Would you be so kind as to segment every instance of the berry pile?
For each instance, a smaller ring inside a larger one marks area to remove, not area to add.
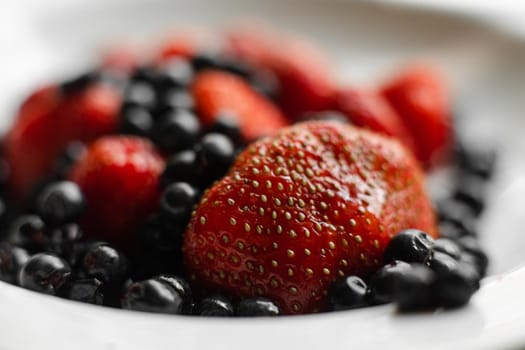
[[[22,105],[4,140],[0,162],[0,280],[35,291],[92,304],[156,313],[215,316],[266,316],[339,310],[395,302],[402,311],[466,305],[486,273],[488,262],[476,239],[475,221],[484,208],[483,188],[494,172],[495,154],[474,151],[454,141],[447,92],[440,75],[429,68],[413,67],[373,91],[335,85],[326,58],[301,40],[245,31],[223,33],[211,53],[205,44],[190,37],[176,37],[163,46],[153,60],[142,61],[136,57],[113,53],[105,58],[101,67],[68,81],[39,88]],[[456,165],[459,173],[457,187],[437,208],[437,216],[424,187],[425,170],[445,162]]]

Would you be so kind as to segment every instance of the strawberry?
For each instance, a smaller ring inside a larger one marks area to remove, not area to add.
[[[412,155],[397,141],[366,130],[333,122],[309,122],[283,129],[278,135],[260,140],[252,144],[239,156],[228,175],[214,185],[203,197],[184,234],[183,253],[187,271],[195,286],[224,293],[237,297],[265,296],[275,300],[286,314],[324,311],[327,306],[327,288],[338,276],[355,275],[366,276],[381,266],[383,252],[391,237],[404,228],[419,228],[433,236],[437,235],[433,210],[424,189],[422,172]]]
[[[397,113],[380,94],[372,90],[346,88],[338,91],[335,98],[336,109],[346,115],[350,122],[355,125],[367,128],[373,131],[398,138],[402,143],[410,149],[415,152],[414,142],[411,135],[408,131]]]
[[[226,113],[230,116],[237,118],[243,138],[249,141],[264,136],[272,134],[287,124],[286,119],[272,102],[268,100],[253,89],[242,79],[232,74],[218,71],[205,71],[197,75],[192,87],[192,92],[198,112],[204,125],[211,126],[216,119],[221,116],[222,113]]]
[[[427,168],[444,159],[452,143],[452,125],[450,103],[447,89],[440,75],[430,67],[415,66],[405,71],[382,87],[382,94],[399,114],[413,137],[416,145],[416,154],[418,158]]]
[[[280,106],[288,117],[295,120],[306,112],[330,109],[334,92],[329,61],[317,48],[305,41],[295,37],[281,38],[277,40],[272,35],[258,31],[252,31],[241,30],[230,32],[227,36],[229,53],[249,62],[255,66],[273,73],[276,77],[280,87],[277,99]]]
[[[5,138],[5,154],[12,172],[10,178],[10,189],[16,198],[22,199],[27,196],[36,182],[51,172],[55,160],[70,142],[75,140],[86,141],[92,140],[99,136],[116,131],[118,123],[118,111],[120,107],[120,95],[115,88],[101,84],[94,84],[81,91],[65,95],[58,86],[49,86],[39,90],[24,102],[12,127]]]
[[[105,136],[97,140],[89,146],[85,155],[73,166],[69,175],[69,179],[77,183],[82,190],[88,204],[86,213],[80,222],[87,237],[105,240],[123,249],[128,249],[132,245],[134,229],[144,221],[157,207],[159,196],[159,177],[164,167],[164,160],[157,152],[149,141],[138,137],[114,136]]]

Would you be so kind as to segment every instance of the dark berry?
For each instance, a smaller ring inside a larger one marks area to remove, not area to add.
[[[197,117],[192,113],[186,110],[174,110],[164,115],[156,122],[153,133],[153,138],[159,147],[168,152],[174,152],[191,148],[197,140],[201,129],[200,123]]]
[[[121,304],[124,309],[139,311],[172,314],[180,314],[183,310],[183,302],[179,294],[169,285],[160,281],[152,279],[142,281],[131,284],[122,298]]]
[[[60,87],[61,91],[65,94],[70,94],[79,92],[86,88],[91,84],[97,81],[100,77],[100,73],[96,71],[90,71],[73,78],[62,83]]]
[[[165,168],[161,176],[161,182],[163,187],[165,187],[171,183],[181,181],[195,184],[197,179],[201,175],[201,170],[197,162],[197,153],[193,150],[186,150],[179,152],[167,159]]]
[[[216,133],[209,133],[203,137],[199,145],[198,158],[199,156],[199,162],[202,168],[206,178],[204,180],[206,185],[210,184],[214,181],[220,179],[227,172],[234,160],[235,155],[235,151],[233,143],[227,136]]]
[[[65,150],[58,158],[55,162],[54,167],[54,171],[60,179],[66,177],[72,165],[78,161],[84,154],[86,150],[84,143],[78,141],[74,141],[67,145]]]
[[[426,263],[432,270],[438,274],[444,274],[451,270],[455,269],[459,263],[458,259],[456,259],[447,254],[437,251],[435,251]]]
[[[465,222],[473,222],[476,218],[475,213],[471,207],[464,202],[457,200],[453,198],[448,198],[443,200],[442,200],[437,203],[437,211],[438,217],[440,222],[446,221]]]
[[[466,145],[461,145],[459,151],[459,163],[461,168],[464,172],[476,175],[481,177],[487,179],[491,178],[494,172],[495,165],[497,157],[497,153],[493,150],[487,149],[483,150],[465,146]]]
[[[462,178],[457,188],[453,194],[453,198],[457,200],[466,204],[473,211],[476,216],[480,214],[484,210],[485,204],[485,183],[482,179],[472,176]]]
[[[419,264],[412,264],[410,269],[406,271],[397,278],[393,292],[393,300],[398,306],[401,311],[409,311],[432,307],[436,305],[436,300],[433,289],[436,278],[435,273],[425,265]]]
[[[228,137],[234,144],[238,144],[241,140],[241,134],[240,127],[238,121],[234,116],[227,113],[223,113],[217,117],[214,122],[209,131],[212,133],[217,133],[222,134]]]
[[[182,308],[181,310],[183,313],[190,314],[191,312],[193,302],[192,293],[190,286],[188,282],[182,278],[174,275],[165,274],[163,275],[159,275],[153,278],[154,279],[159,281],[168,285],[178,294],[181,299],[182,304]]]
[[[12,244],[23,247],[32,253],[45,250],[48,243],[48,238],[44,231],[45,231],[45,225],[42,219],[36,215],[24,215],[17,218],[10,226],[8,232],[7,241]]]
[[[126,105],[122,110],[120,115],[121,121],[120,129],[122,133],[126,134],[142,136],[149,136],[153,128],[154,123],[152,115],[149,109],[139,105]]]
[[[463,237],[456,242],[459,244],[463,251],[462,257],[469,255],[471,256],[475,263],[475,267],[480,274],[480,276],[485,276],[489,263],[489,259],[487,255],[483,250],[480,245],[478,240],[473,237]],[[468,257],[465,258],[468,259]]]
[[[434,252],[439,252],[444,253],[455,259],[459,259],[459,258],[461,254],[461,249],[453,240],[445,238],[440,238],[435,241],[433,248]]]
[[[58,182],[52,183],[44,188],[37,198],[37,209],[38,213],[47,224],[54,225],[59,225],[76,221],[80,217],[84,210],[86,205],[84,197],[81,190],[77,184],[69,181]]]
[[[153,86],[147,83],[141,82],[134,82],[127,86],[124,95],[124,105],[127,106],[132,105],[136,105],[141,106],[147,108],[153,108],[156,102],[156,94],[155,90]]]
[[[191,94],[187,90],[177,89],[170,89],[159,93],[159,103],[157,107],[155,117],[171,111],[180,109],[189,110],[193,110],[195,106],[195,102]]]
[[[225,57],[215,53],[207,52],[203,52],[196,55],[192,58],[192,64],[195,70],[213,69],[226,71],[240,76],[246,79],[251,77],[251,67],[245,63],[234,59],[229,57]]]
[[[234,308],[231,302],[226,298],[222,296],[212,296],[214,297],[209,297],[202,300],[195,306],[194,314],[204,316],[211,316],[226,317],[234,315]]]
[[[71,275],[71,270],[67,262],[55,255],[47,253],[41,253],[31,256],[28,261],[21,268],[18,278],[19,285],[25,288],[33,290],[38,292],[52,295],[56,295],[60,293],[60,289],[67,283]]]
[[[79,225],[75,223],[71,223],[69,224],[65,224],[55,228],[48,229],[46,233],[49,241],[48,246],[48,250],[55,253],[59,255],[71,264],[72,257],[75,253],[75,246],[83,236],[83,233]]]
[[[95,278],[91,278],[89,279],[82,279],[71,282],[69,286],[66,294],[66,298],[72,300],[78,301],[91,304],[102,305],[104,298],[102,290],[103,285],[102,282]]]
[[[108,245],[102,244],[90,248],[86,253],[84,257],[83,264],[84,270],[88,276],[96,278],[105,283],[117,283],[124,280],[127,276],[128,270],[128,263],[126,258],[122,253]]]
[[[400,261],[396,261],[384,266],[378,270],[375,274],[373,274],[369,282],[371,302],[375,304],[380,304],[387,303],[392,301],[394,291],[397,287],[398,280],[411,269],[410,264]]]
[[[17,279],[21,266],[25,264],[29,258],[28,252],[24,248],[17,247],[5,242],[0,242],[0,280],[10,283],[17,283]]]
[[[249,317],[254,316],[276,316],[280,314],[280,310],[278,306],[274,302],[269,299],[265,298],[253,298],[249,299],[244,299],[240,301],[237,307],[237,316]]]
[[[179,88],[183,88],[188,87],[193,79],[193,70],[191,65],[185,60],[176,58],[169,61],[163,63],[159,70],[157,85],[158,91],[164,91],[170,89]]]
[[[131,79],[134,83],[135,82],[145,83],[151,86],[152,86],[157,82],[158,78],[158,72],[156,68],[151,66],[141,66],[143,67],[138,67],[133,73]]]
[[[161,213],[166,217],[180,223],[185,223],[189,221],[194,205],[196,204],[200,196],[200,194],[198,190],[189,184],[184,182],[176,182],[167,187],[162,194],[160,202]]]
[[[384,260],[386,264],[397,260],[408,262],[418,262],[423,263],[431,253],[434,241],[429,235],[422,231],[414,229],[410,229],[399,232],[396,236],[393,237],[384,252]]]
[[[476,232],[471,225],[472,221],[453,221],[448,220],[439,222],[439,230],[441,237],[450,239],[455,241],[463,237],[473,237],[477,235]]]
[[[330,288],[329,295],[330,304],[334,310],[344,310],[366,306],[367,287],[366,283],[360,278],[356,276],[349,276],[337,279]]]
[[[473,267],[463,263],[458,263],[455,267],[446,271],[442,271],[436,274],[435,294],[439,301],[440,305],[449,308],[462,306],[468,302],[473,294],[479,289],[479,274]]]

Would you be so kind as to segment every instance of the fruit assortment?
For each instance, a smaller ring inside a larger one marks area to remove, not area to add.
[[[100,66],[71,80],[40,87],[23,102],[3,141],[0,168],[1,191],[0,280],[43,293],[92,304],[157,313],[212,316],[262,316],[323,312],[396,302],[400,311],[458,307],[467,304],[486,272],[489,261],[477,242],[475,221],[484,208],[483,188],[494,172],[495,153],[477,151],[454,136],[448,88],[437,70],[427,66],[412,66],[375,88],[339,86],[332,77],[330,61],[319,50],[299,38],[259,31],[238,30],[215,33],[213,39],[187,35],[175,36],[148,57],[117,50],[104,57]],[[425,188],[426,175],[443,164],[458,168],[458,185],[444,201],[433,203]]]

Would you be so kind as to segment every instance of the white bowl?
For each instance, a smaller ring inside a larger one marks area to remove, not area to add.
[[[458,348],[487,349],[525,346],[525,305],[519,300],[525,287],[525,269],[519,269],[525,262],[525,138],[521,137],[525,129],[525,40],[509,35],[470,17],[390,5],[319,0],[297,1],[270,0],[262,1],[223,0],[195,1],[190,0],[116,1],[68,1],[46,0],[31,4],[23,2],[0,6],[0,12],[7,15],[2,23],[6,30],[0,31],[0,44],[5,52],[0,70],[0,114],[10,115],[22,96],[38,83],[74,72],[90,63],[101,45],[123,38],[138,40],[156,39],[171,28],[194,23],[216,26],[242,18],[259,18],[282,29],[299,32],[311,37],[335,57],[342,81],[371,84],[406,62],[422,59],[436,63],[449,77],[457,102],[460,127],[470,141],[497,146],[499,151],[498,171],[491,185],[487,210],[480,222],[481,238],[491,257],[490,276],[467,308],[454,311],[398,316],[390,305],[354,311],[272,319],[210,319],[144,314],[90,306],[41,295],[0,283],[0,349],[29,348],[143,349],[164,348],[264,349],[279,347],[318,348],[329,346],[335,349],[362,348]],[[0,122],[5,129],[9,118],[3,118]]]

